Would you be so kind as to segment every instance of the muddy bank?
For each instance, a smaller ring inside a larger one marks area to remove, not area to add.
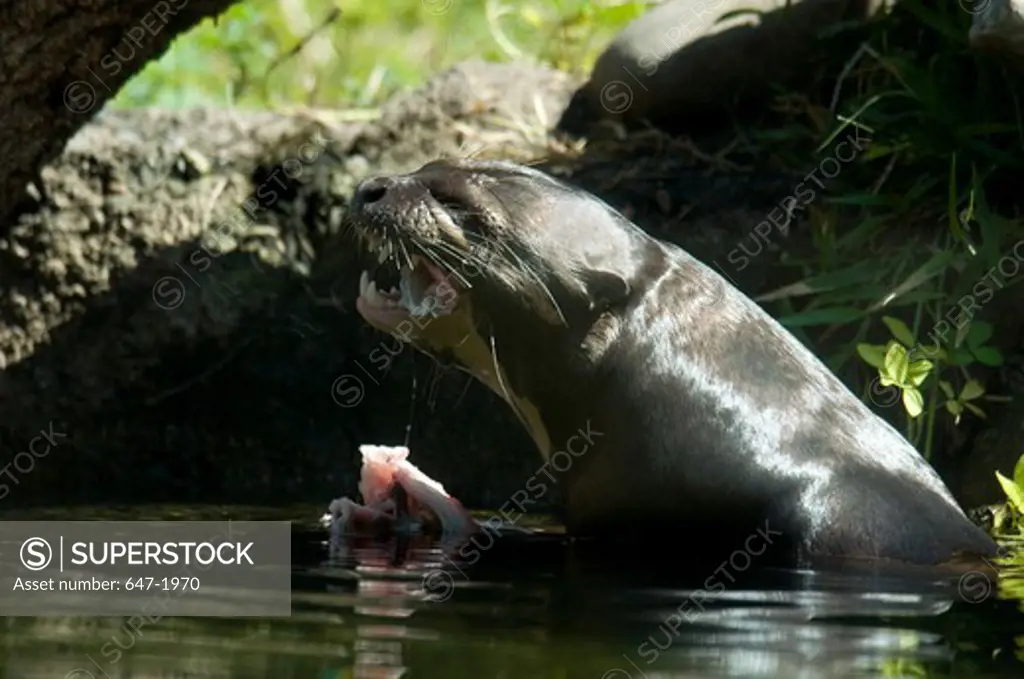
[[[472,507],[498,507],[540,470],[540,458],[505,404],[460,372],[438,365],[362,324],[353,310],[361,262],[338,232],[349,193],[359,179],[376,172],[415,167],[440,155],[550,156],[544,167],[598,193],[656,235],[672,239],[706,261],[722,260],[791,192],[796,178],[751,162],[741,166],[715,157],[702,145],[655,135],[611,148],[596,144],[582,156],[547,135],[578,85],[562,74],[523,66],[469,63],[392,102],[374,123],[347,123],[327,113],[272,114],[240,111],[104,112],[42,173],[42,189],[0,245],[0,507],[83,502],[212,502],[258,504],[321,502],[355,491],[359,443],[399,444],[409,436],[414,461]],[[774,269],[786,240],[780,236],[734,278],[750,295],[787,282]],[[537,498],[542,503],[558,499],[552,488]]]

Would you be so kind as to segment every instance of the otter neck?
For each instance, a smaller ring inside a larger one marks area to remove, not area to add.
[[[576,405],[580,400],[580,394],[589,390],[594,367],[613,337],[617,328],[612,315],[603,316],[591,323],[589,332],[565,346],[557,344],[566,342],[565,328],[548,332],[536,326],[536,319],[505,323],[495,328],[493,334],[485,334],[475,327],[454,353],[458,361],[475,377],[506,402],[528,432],[546,462],[561,440],[575,431],[575,426],[583,426],[588,413],[576,413]],[[560,431],[558,422],[568,426],[567,431]],[[582,418],[576,425],[568,425]]]
[[[469,370],[473,376],[484,384],[507,403],[527,430],[544,459],[548,459],[552,451],[550,434],[541,416],[539,407],[528,395],[517,393],[510,381],[509,371],[500,361],[489,339],[485,339],[479,332],[475,331],[471,333],[461,345],[456,348],[454,352],[458,361]]]

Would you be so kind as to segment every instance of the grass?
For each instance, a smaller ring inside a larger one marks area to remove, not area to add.
[[[643,12],[644,2],[601,0],[332,0],[246,0],[215,20],[206,20],[176,41],[160,60],[151,63],[120,92],[113,103],[119,107],[147,106],[178,107],[204,106],[270,108],[301,103],[311,107],[338,108],[374,107],[400,88],[418,85],[430,76],[467,57],[498,61],[528,58],[579,74],[587,73],[595,58],[620,28]]]
[[[972,50],[966,40],[971,17],[952,1],[936,3],[903,0],[893,13],[869,26],[840,32],[829,45],[841,46],[826,57],[817,91],[780,95],[788,121],[774,129],[755,132],[764,153],[808,170],[829,156],[834,141],[854,133],[870,140],[866,150],[842,167],[824,196],[805,208],[812,228],[813,247],[789,260],[796,282],[763,297],[777,305],[781,320],[813,345],[834,347],[826,359],[834,371],[859,370],[865,398],[882,407],[901,403],[906,436],[928,457],[934,452],[938,432],[985,418],[989,403],[1010,400],[1007,395],[989,394],[984,386],[1005,362],[1004,352],[1021,349],[999,335],[998,301],[1022,296],[1024,275],[991,275],[995,266],[1013,272],[1014,247],[1024,240],[1017,187],[1024,174],[1024,127],[1021,116],[1020,78],[998,60]]]

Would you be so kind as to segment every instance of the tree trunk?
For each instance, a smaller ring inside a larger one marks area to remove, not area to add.
[[[26,188],[38,175],[39,170],[59,154],[67,140],[92,117],[145,63],[162,55],[176,35],[192,27],[203,18],[218,15],[236,0],[0,0],[0,159],[0,230],[4,229],[16,212],[26,208]]]

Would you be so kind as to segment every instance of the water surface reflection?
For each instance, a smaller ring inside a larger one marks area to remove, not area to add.
[[[143,679],[176,677],[182,679],[372,679],[452,677],[628,679],[902,677],[1018,678],[1024,675],[1024,618],[1017,602],[1000,600],[996,592],[972,604],[958,592],[958,581],[902,574],[750,569],[693,615],[681,615],[681,606],[699,591],[707,576],[706,566],[640,555],[601,560],[556,536],[502,540],[471,568],[460,564],[438,547],[394,543],[350,545],[331,554],[312,531],[296,527],[293,616],[287,619],[163,619],[130,623],[124,618],[6,618],[0,636],[0,676],[21,679]]]

